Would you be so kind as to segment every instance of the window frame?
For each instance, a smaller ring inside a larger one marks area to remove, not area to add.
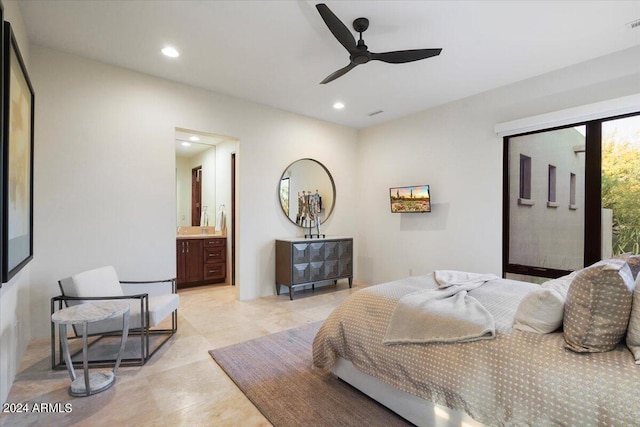
[[[547,207],[558,207],[557,198],[557,169],[555,165],[550,164],[548,165],[547,198]]]
[[[601,244],[602,240],[601,219],[601,185],[602,137],[602,123],[614,120],[640,115],[640,111],[607,117],[509,135],[503,136],[503,227],[502,262],[502,275],[513,274],[549,278],[556,278],[570,273],[570,270],[563,270],[537,266],[513,264],[509,263],[510,210],[509,197],[510,184],[509,179],[509,139],[518,137],[580,126],[585,126],[585,180],[584,195],[585,199],[584,218],[584,231],[583,265],[587,266],[601,260]]]
[[[531,157],[520,153],[519,166],[520,164],[519,177],[519,199],[526,200],[531,200],[531,181],[532,161]]]

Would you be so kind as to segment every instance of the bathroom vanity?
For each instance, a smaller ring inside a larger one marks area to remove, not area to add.
[[[201,235],[178,235],[176,241],[177,269],[177,286],[180,288],[224,282],[226,281],[226,237],[222,236],[199,234]]]

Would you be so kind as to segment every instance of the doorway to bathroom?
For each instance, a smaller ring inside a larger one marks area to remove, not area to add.
[[[239,141],[235,138],[191,129],[175,128],[176,179],[176,224],[177,228],[176,245],[176,262],[178,278],[182,270],[192,272],[182,283],[178,280],[178,288],[214,284],[235,285],[236,215],[236,154]]]

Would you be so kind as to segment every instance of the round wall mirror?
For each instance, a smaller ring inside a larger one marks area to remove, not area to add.
[[[321,224],[325,222],[331,214],[335,205],[335,185],[331,174],[323,164],[313,159],[305,158],[291,163],[285,170],[280,180],[279,189],[279,196],[282,210],[292,223],[302,227],[306,226],[304,217],[308,214],[305,209],[304,198],[312,198],[315,204]]]

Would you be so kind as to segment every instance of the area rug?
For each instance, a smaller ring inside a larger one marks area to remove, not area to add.
[[[410,426],[411,424],[349,385],[338,379],[331,374],[312,369],[312,355],[311,348],[314,336],[322,323],[318,322],[230,346],[209,351],[212,357],[267,419],[276,427],[322,426]]]

